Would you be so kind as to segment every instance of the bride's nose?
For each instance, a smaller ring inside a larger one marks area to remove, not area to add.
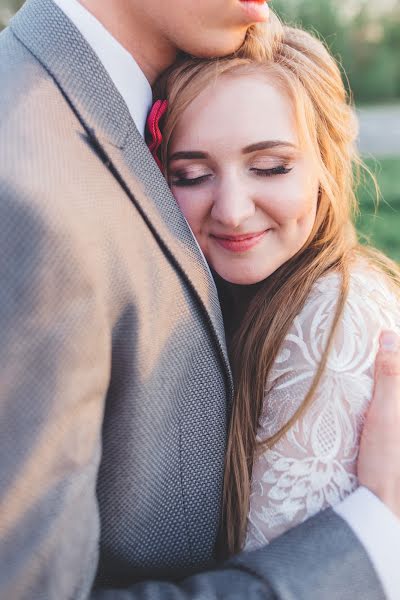
[[[213,219],[226,227],[233,229],[237,228],[250,217],[255,213],[255,205],[250,191],[237,175],[232,174],[221,178],[219,184],[214,191],[211,215]]]

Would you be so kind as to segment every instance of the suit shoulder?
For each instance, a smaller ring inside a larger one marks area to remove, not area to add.
[[[7,29],[0,34],[0,80],[2,84],[0,98],[0,180],[17,182],[20,187],[27,186],[32,190],[32,182],[47,177],[65,164],[65,155],[74,156],[83,129],[71,107],[51,75],[14,35],[11,29]]]
[[[23,110],[23,104],[32,92],[40,86],[43,81],[49,81],[51,78],[44,68],[38,61],[23,45],[14,35],[8,27],[0,35],[0,79],[2,92],[0,96],[0,110],[1,117],[0,126],[4,125],[8,118],[17,111]]]

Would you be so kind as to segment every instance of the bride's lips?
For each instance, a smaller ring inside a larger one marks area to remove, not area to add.
[[[248,19],[250,23],[264,22],[268,20],[269,12],[269,8],[267,4],[267,0],[240,0],[242,7],[245,12]]]
[[[264,237],[267,234],[268,230],[263,230],[265,231],[234,236],[222,235],[211,235],[211,237],[214,241],[225,249],[231,252],[243,253],[249,250],[258,244]]]

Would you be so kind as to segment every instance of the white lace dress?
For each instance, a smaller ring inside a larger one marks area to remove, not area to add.
[[[353,269],[347,303],[332,346],[327,366],[314,399],[306,413],[278,443],[274,448],[255,458],[253,472],[248,527],[245,549],[250,550],[265,544],[282,533],[327,507],[337,504],[357,487],[356,467],[361,427],[373,389],[373,370],[379,335],[383,329],[400,330],[400,302],[382,275],[373,270],[364,262],[359,261]],[[302,402],[312,382],[330,331],[340,288],[340,277],[333,273],[320,279],[314,287],[304,308],[295,320],[280,351],[267,383],[265,400],[258,436],[261,441],[277,432],[295,412]]]

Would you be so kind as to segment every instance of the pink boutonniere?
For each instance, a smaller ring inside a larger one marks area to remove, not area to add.
[[[168,107],[168,103],[167,100],[157,100],[153,105],[148,116],[146,126],[146,142],[156,162],[162,171],[161,159],[161,155],[160,151],[163,137],[160,125],[160,123],[166,112]]]

